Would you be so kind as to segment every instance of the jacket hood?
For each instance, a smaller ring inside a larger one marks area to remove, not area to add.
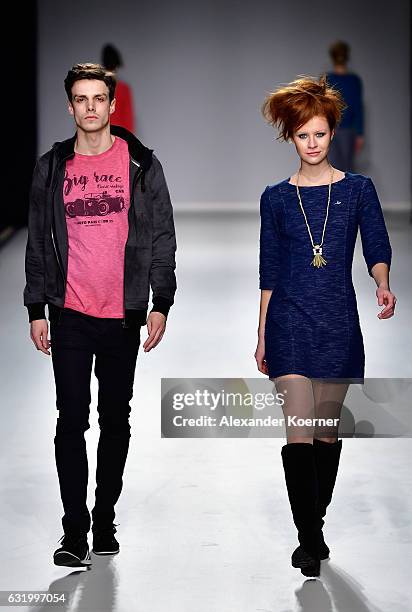
[[[153,150],[146,147],[141,142],[136,136],[128,130],[120,126],[110,125],[110,133],[126,141],[128,145],[129,154],[136,163],[140,166],[142,178],[151,166]],[[52,152],[56,159],[56,166],[65,159],[73,157],[75,153],[74,149],[76,138],[76,133],[70,138],[59,142],[55,142],[52,148]],[[48,184],[51,179],[53,160],[53,154],[50,158]]]

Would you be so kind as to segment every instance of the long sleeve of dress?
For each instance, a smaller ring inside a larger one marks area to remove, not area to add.
[[[392,250],[380,202],[374,185],[371,179],[367,177],[363,184],[360,196],[358,211],[358,220],[361,236],[363,254],[367,267],[369,275],[373,276],[371,270],[374,265],[381,262],[386,263],[390,269],[392,256]]]
[[[261,220],[260,231],[260,250],[259,265],[260,289],[274,289],[277,283],[280,263],[280,238],[278,225],[273,211],[270,196],[270,188],[267,186],[260,199],[260,216]]]
[[[353,111],[354,117],[353,121],[355,130],[357,135],[363,135],[364,131],[364,122],[363,99],[363,86],[362,81],[359,76],[356,80],[356,86],[355,91],[356,93],[355,98],[356,102],[353,106]]]

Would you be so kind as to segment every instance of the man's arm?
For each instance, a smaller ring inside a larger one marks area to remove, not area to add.
[[[153,226],[152,241],[152,263],[150,273],[150,281],[153,297],[153,307],[148,317],[147,326],[149,335],[143,346],[145,352],[149,351],[160,342],[164,334],[169,310],[174,301],[174,295],[176,290],[175,261],[176,241],[172,207],[169,193],[162,167],[158,159],[153,155],[152,167],[149,171],[150,175],[149,186],[152,199]]]
[[[23,292],[24,304],[28,310],[30,326],[30,337],[37,349],[50,356],[50,342],[48,338],[48,325],[45,313],[45,293],[44,288],[45,282],[44,253],[45,210],[46,200],[45,177],[42,172],[39,160],[33,173],[30,195],[28,217],[28,236],[25,257],[25,265],[26,285]]]
[[[36,320],[45,319],[45,293],[44,288],[45,282],[44,259],[44,242],[45,208],[46,199],[45,178],[41,168],[39,160],[34,168],[29,200],[28,221],[28,235],[25,256],[25,267],[26,285],[23,292],[24,304],[27,308],[30,322]]]
[[[151,312],[159,312],[167,316],[170,308],[174,302],[174,297],[176,290],[175,263],[176,241],[172,206],[168,189],[162,167],[158,159],[153,154],[153,173],[149,184],[152,196],[153,213],[152,263],[150,275],[150,280],[153,296],[153,307]]]

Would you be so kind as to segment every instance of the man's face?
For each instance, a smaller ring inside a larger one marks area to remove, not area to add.
[[[88,133],[97,132],[103,129],[108,125],[110,115],[115,111],[115,98],[109,103],[109,90],[104,81],[98,80],[83,79],[75,82],[72,87],[72,102],[68,102],[68,109],[70,114],[73,115],[76,127]]]

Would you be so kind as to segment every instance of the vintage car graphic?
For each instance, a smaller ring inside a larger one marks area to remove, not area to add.
[[[68,202],[65,207],[66,216],[73,218],[77,216],[104,216],[114,212],[120,212],[125,208],[124,198],[119,196],[111,196],[105,191],[101,193],[94,193],[86,194],[83,199],[79,198],[72,202]]]

